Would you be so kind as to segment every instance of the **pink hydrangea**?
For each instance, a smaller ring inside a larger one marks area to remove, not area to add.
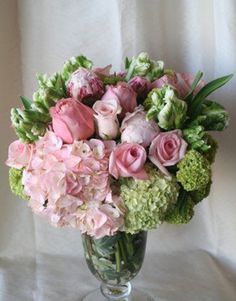
[[[122,208],[122,200],[117,201],[110,188],[108,167],[109,165],[109,156],[115,145],[115,141],[109,141],[103,142],[96,139],[92,139],[88,141],[76,141],[72,144],[63,144],[61,138],[57,137],[54,132],[48,131],[45,136],[38,140],[35,144],[34,152],[29,165],[24,171],[22,180],[26,194],[30,197],[30,206],[35,213],[48,219],[53,226],[71,226],[80,229],[83,233],[86,232],[90,235],[100,237],[113,234],[123,225],[124,221]]]

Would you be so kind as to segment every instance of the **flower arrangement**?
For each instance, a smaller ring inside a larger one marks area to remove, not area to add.
[[[11,122],[19,139],[10,144],[6,164],[10,167],[9,180],[12,192],[28,201],[33,212],[47,219],[52,225],[60,227],[67,226],[77,228],[91,237],[100,238],[122,232],[133,234],[155,228],[164,222],[177,224],[189,222],[194,215],[194,206],[209,195],[212,179],[211,166],[214,161],[217,148],[217,143],[208,131],[222,131],[227,127],[229,116],[221,104],[208,99],[208,96],[230,80],[232,75],[221,77],[206,84],[202,79],[202,72],[198,72],[195,77],[186,73],[179,73],[169,69],[165,69],[163,61],[154,61],[144,52],[125,61],[125,70],[118,73],[111,73],[111,65],[101,68],[93,68],[92,62],[82,55],[65,62],[63,70],[51,76],[37,75],[39,88],[33,95],[33,100],[21,96],[22,108],[12,108],[11,113]]]

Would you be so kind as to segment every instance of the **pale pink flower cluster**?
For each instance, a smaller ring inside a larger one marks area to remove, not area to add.
[[[122,201],[119,197],[112,195],[109,180],[108,166],[110,153],[115,146],[115,141],[110,141],[102,142],[101,140],[93,139],[86,141],[75,141],[71,144],[63,144],[62,139],[55,135],[55,133],[48,131],[42,138],[35,143],[34,152],[28,167],[24,171],[22,180],[26,194],[30,196],[30,206],[35,213],[47,218],[55,226],[71,226],[80,229],[82,233],[87,233],[92,236],[101,237],[105,235],[112,235],[122,226],[124,222],[123,218],[124,212]]]

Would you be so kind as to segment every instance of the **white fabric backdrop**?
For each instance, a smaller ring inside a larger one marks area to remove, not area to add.
[[[87,269],[84,261],[79,233],[70,229],[55,229],[31,214],[26,203],[14,197],[9,191],[7,179],[7,169],[3,163],[7,155],[7,146],[14,138],[14,133],[10,127],[9,114],[10,107],[20,105],[17,99],[22,93],[30,98],[36,87],[35,72],[51,73],[61,68],[64,60],[71,56],[83,53],[94,61],[95,65],[102,66],[112,61],[115,70],[122,68],[123,58],[146,50],[153,58],[165,60],[166,65],[180,71],[187,71],[195,73],[198,69],[205,71],[205,80],[223,75],[236,72],[236,0],[230,0],[128,0],[17,0],[0,1],[0,47],[1,163],[0,234],[0,301],[38,301],[77,300],[97,284]],[[161,300],[181,301],[192,300],[236,301],[236,204],[235,199],[236,161],[235,157],[236,147],[235,133],[236,125],[236,75],[233,80],[219,92],[215,93],[215,99],[224,104],[231,114],[231,125],[225,133],[214,135],[219,139],[220,148],[214,168],[214,183],[210,197],[196,208],[195,216],[189,224],[181,226],[163,225],[159,230],[150,232],[146,260],[142,271],[134,283],[150,291]]]

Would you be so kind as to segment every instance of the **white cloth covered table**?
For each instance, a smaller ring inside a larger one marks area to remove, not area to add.
[[[172,67],[179,71],[186,71],[194,73],[198,70],[204,70],[206,80],[236,72],[236,0],[230,0],[87,0],[0,0],[0,69],[1,185],[0,208],[0,301],[78,301],[84,294],[97,287],[98,283],[86,267],[81,243],[78,231],[70,229],[55,229],[40,219],[32,215],[26,203],[14,197],[9,190],[7,178],[8,169],[3,165],[7,155],[7,146],[15,137],[10,125],[10,107],[19,105],[18,96],[22,94],[30,97],[36,87],[35,72],[51,73],[60,69],[64,60],[72,56],[82,53],[91,58],[98,67],[112,62],[115,70],[119,70],[125,57],[147,50],[153,58],[164,60],[167,67]],[[236,301],[236,160],[236,75],[230,83],[213,96],[230,110],[231,124],[225,133],[214,134],[219,140],[220,148],[214,168],[214,182],[211,194],[206,201],[196,207],[195,217],[187,226],[164,225],[157,231],[152,231],[149,236],[146,259],[142,270],[135,280],[134,284],[152,293],[158,300],[179,301]]]

